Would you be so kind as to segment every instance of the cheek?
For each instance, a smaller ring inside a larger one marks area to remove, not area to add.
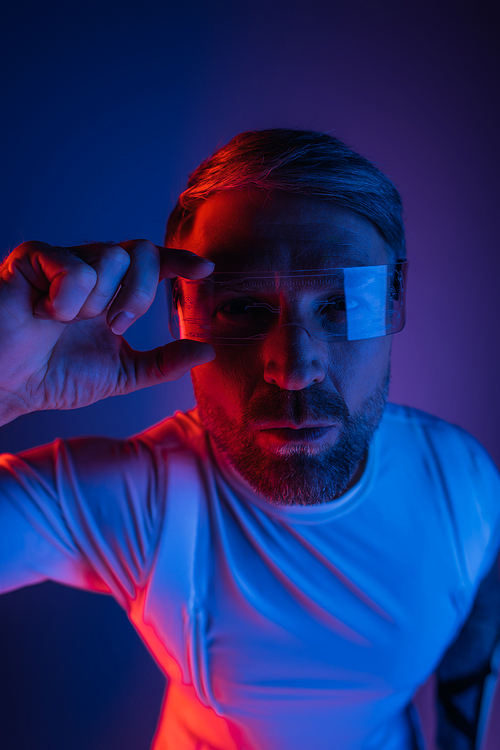
[[[337,389],[351,406],[359,403],[383,383],[389,366],[392,341],[390,336],[376,339],[368,339],[363,341],[339,343],[331,353],[329,368],[329,377]]]
[[[254,391],[257,384],[263,378],[260,364],[260,357],[255,347],[227,347],[215,346],[216,354],[215,360],[195,368],[191,372],[194,385],[198,393],[203,393],[205,397],[222,406],[225,411],[240,411],[242,406],[246,404]]]

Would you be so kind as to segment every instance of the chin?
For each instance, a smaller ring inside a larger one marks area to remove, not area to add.
[[[374,433],[378,426],[384,410],[388,395],[390,375],[389,369],[382,384],[365,399],[356,413],[346,415],[342,421],[342,428],[335,443],[316,447],[312,444],[291,444],[271,447],[259,444],[256,434],[249,426],[249,421],[245,416],[239,421],[227,414],[222,405],[214,403],[212,395],[204,392],[193,380],[200,416],[212,440],[228,462],[258,494],[273,504],[281,506],[306,505],[317,505],[337,499],[345,492],[358,467],[365,458]],[[304,401],[310,396],[304,391],[296,391],[279,397]]]

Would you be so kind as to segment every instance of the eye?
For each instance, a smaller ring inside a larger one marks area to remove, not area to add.
[[[240,316],[241,315],[248,314],[248,310],[253,306],[254,302],[251,298],[236,298],[228,301],[221,305],[218,309],[221,312],[228,315]]]
[[[342,296],[338,296],[336,297],[332,297],[318,303],[320,308],[321,312],[329,313],[335,311],[345,312],[347,308],[346,299]]]
[[[266,314],[266,311],[281,314],[281,307],[275,308],[270,304],[263,302],[259,302],[252,298],[236,298],[226,302],[219,307],[218,311],[230,316],[254,315],[259,315]]]

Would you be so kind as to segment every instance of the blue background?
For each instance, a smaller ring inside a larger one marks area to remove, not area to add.
[[[166,218],[190,171],[214,149],[242,130],[276,126],[312,128],[333,133],[379,164],[400,188],[405,204],[410,270],[407,329],[394,338],[392,400],[430,411],[473,432],[500,464],[498,306],[499,107],[498,103],[499,48],[496,3],[479,0],[373,1],[369,0],[214,2],[36,2],[4,0],[0,25],[1,119],[0,243],[4,254],[24,240],[37,239],[63,246],[94,240],[147,238],[161,245]],[[111,599],[46,583],[4,596],[0,601],[0,747],[4,750],[145,750],[150,744],[165,684],[119,607]],[[35,413],[0,429],[0,450],[13,452],[60,437],[85,434],[126,436],[194,403],[188,375],[177,382],[70,412]],[[169,340],[165,298],[161,289],[150,312],[133,326],[126,338],[137,348],[149,349]],[[418,700],[430,739],[434,729],[431,679]],[[492,749],[497,731],[493,722],[487,747]]]

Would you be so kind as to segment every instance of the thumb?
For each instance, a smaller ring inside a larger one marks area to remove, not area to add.
[[[132,361],[131,373],[127,379],[126,393],[162,383],[178,379],[193,367],[212,361],[215,357],[215,350],[211,345],[187,339],[173,341],[173,342],[153,350],[144,352],[132,350],[123,339],[123,343],[128,350],[128,356]]]

